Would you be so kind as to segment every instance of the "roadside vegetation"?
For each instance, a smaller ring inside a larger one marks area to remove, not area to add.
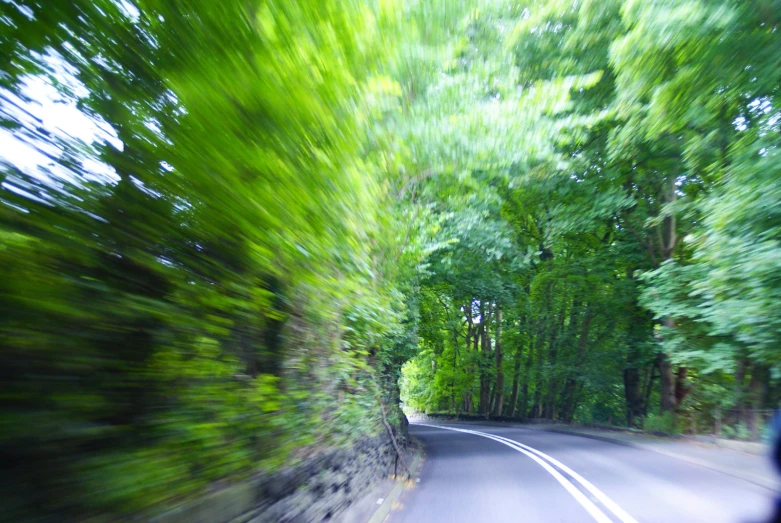
[[[404,431],[399,401],[418,411],[548,419],[755,437],[781,394],[781,187],[779,79],[781,7],[773,0],[557,1],[454,0],[76,1],[63,2],[10,0],[0,6],[0,289],[3,404],[0,450],[4,481],[0,500],[11,519],[75,519],[136,514],[257,473],[272,471],[325,447],[349,446],[364,435]]]
[[[479,12],[465,27],[437,93],[453,85],[480,86],[452,120],[494,114],[494,120],[462,138],[468,149],[451,163],[459,183],[445,182],[432,202],[443,222],[437,236],[445,246],[432,253],[420,292],[420,353],[404,367],[403,397],[410,409],[623,425],[667,432],[713,432],[731,437],[757,438],[779,400],[779,294],[781,213],[778,92],[778,5],[770,3],[679,1],[588,1],[584,2],[539,2]],[[524,107],[544,108],[542,119],[522,113]],[[563,86],[570,96],[558,107],[556,89]]]

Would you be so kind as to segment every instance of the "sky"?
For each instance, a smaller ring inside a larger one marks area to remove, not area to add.
[[[98,161],[90,154],[85,154],[81,157],[83,168],[78,174],[64,168],[46,155],[58,156],[62,150],[56,143],[59,139],[81,144],[88,151],[96,144],[106,142],[121,150],[122,144],[108,123],[98,121],[81,112],[77,106],[78,97],[87,96],[87,90],[70,72],[66,63],[57,55],[51,54],[41,57],[48,67],[50,75],[70,93],[60,92],[48,77],[41,75],[29,75],[24,79],[20,97],[0,88],[0,117],[22,124],[20,128],[13,130],[0,128],[0,161],[11,165],[26,174],[46,183],[59,183],[66,181],[78,183],[79,179],[109,183],[119,179],[110,167]]]

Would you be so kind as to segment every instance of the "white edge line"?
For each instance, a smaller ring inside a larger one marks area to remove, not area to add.
[[[528,456],[540,465],[560,483],[589,513],[595,520],[601,523],[612,523],[612,520],[608,517],[590,500],[561,474],[545,461],[525,449],[513,445],[501,439],[497,436],[491,434],[434,425],[422,424],[417,424],[423,426],[465,433],[483,437],[494,440],[522,453]]]

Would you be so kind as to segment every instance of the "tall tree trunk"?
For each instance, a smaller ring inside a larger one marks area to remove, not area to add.
[[[537,333],[534,317],[529,319],[530,333],[529,345],[527,351],[527,357],[524,364],[524,376],[522,390],[522,405],[521,416],[525,418],[530,417],[529,385],[531,381],[534,367],[536,339]]]
[[[543,417],[549,419],[554,419],[556,415],[555,411],[556,397],[558,390],[558,379],[556,366],[558,354],[558,341],[564,326],[565,316],[563,310],[558,319],[558,323],[554,324],[548,344],[548,362],[550,369],[550,375],[548,378],[546,400],[545,398]]]
[[[670,412],[674,414],[687,390],[685,381],[688,370],[684,367],[675,372],[668,354],[663,354],[660,363],[661,391],[661,412]],[[661,224],[660,249],[664,261],[671,260],[678,242],[677,229],[677,220],[675,214],[669,214],[664,217]],[[665,203],[674,203],[677,199],[677,172],[673,172],[666,180],[667,186],[663,192],[662,196]],[[668,317],[663,320],[663,325],[669,329],[676,329],[674,318]]]
[[[563,403],[560,416],[565,422],[571,422],[574,416],[575,402],[577,391],[577,382],[573,376],[570,376],[566,379],[562,393],[562,399]]]
[[[577,399],[580,389],[574,375],[570,375],[567,380],[563,394],[564,402],[563,413],[564,419],[568,422],[572,420],[577,403]],[[587,309],[580,327],[576,357],[576,368],[581,366],[585,362],[590,332],[590,327],[594,317],[591,311]]]
[[[514,417],[517,410],[517,404],[520,381],[520,372],[522,360],[522,351],[523,347],[520,341],[517,346],[515,355],[514,355],[513,378],[512,389],[510,401],[510,417]],[[520,322],[520,333],[522,338],[524,333],[525,319],[523,316]]]
[[[456,327],[457,323],[453,322],[453,359],[452,363],[453,373],[450,384],[451,396],[451,411],[457,414],[455,395],[456,384],[455,379],[455,373],[458,366],[459,347],[458,336],[458,331]],[[469,338],[467,336],[466,341],[468,351]]]
[[[650,313],[640,307],[636,301],[632,303],[628,339],[628,350],[623,374],[624,392],[626,411],[627,425],[631,427],[635,425],[639,419],[643,417],[647,408],[644,388],[647,384],[644,378],[647,372],[644,368],[640,346],[647,338],[652,329],[653,321]],[[634,270],[630,268],[626,270],[628,279],[633,279]]]
[[[659,360],[659,367],[661,383],[661,412],[672,412],[676,409],[675,384],[675,377],[672,365],[669,358],[666,354],[662,354]]]
[[[567,330],[562,339],[561,333],[558,337],[558,344],[564,347],[574,345],[578,339],[579,316],[583,316],[583,323],[580,323],[581,328],[586,321],[589,325],[592,319],[586,316],[589,314],[585,305],[579,298],[575,298],[571,306]],[[566,420],[571,419],[572,415],[569,411],[572,409],[575,386],[575,381],[572,371],[567,371],[566,376],[565,383],[561,393],[560,412],[556,410],[555,396],[551,401],[552,405],[552,418],[562,417]],[[558,393],[558,385],[560,376],[554,375],[553,386],[554,393]],[[575,356],[575,366],[578,367],[582,358],[579,350]],[[563,321],[561,328],[563,330]]]
[[[679,366],[676,373],[675,384],[675,394],[676,408],[678,408],[681,404],[684,399],[689,393],[690,389],[687,385],[686,379],[688,374],[688,368],[684,366]]]
[[[479,412],[479,403],[476,409],[474,402],[475,398],[474,386],[475,378],[475,372],[477,371],[479,377],[480,352],[479,348],[480,332],[476,326],[473,330],[473,350],[477,359],[477,369],[475,366],[474,361],[470,366],[470,379],[469,396],[470,414],[477,413]],[[478,402],[479,400],[479,389],[478,391]]]
[[[751,409],[747,418],[747,427],[754,439],[758,439],[761,421],[759,412],[762,407],[764,398],[767,392],[767,386],[769,379],[769,371],[768,367],[758,364],[753,364],[748,389],[748,393]]]
[[[485,386],[484,371],[485,335],[484,337],[485,327],[485,308],[481,299],[479,307],[480,322],[477,326],[475,342],[477,352],[478,365],[479,389],[478,404],[477,409],[479,414],[483,414],[486,410],[487,396],[487,392]],[[479,350],[477,347],[479,342]]]
[[[670,358],[666,353],[661,353],[659,360],[659,366],[661,386],[660,399],[660,403],[661,411],[674,413],[677,407],[676,392],[676,378]],[[665,318],[663,321],[664,326],[668,328],[675,328],[675,321],[671,318]]]
[[[502,329],[502,309],[497,304],[496,315],[496,329],[495,352],[496,370],[495,393],[495,398],[493,412],[493,416],[501,416],[503,411],[504,388],[503,356],[501,343]]]
[[[468,304],[463,307],[463,311],[467,322],[467,332],[465,342],[465,349],[468,355],[470,351],[470,345],[473,345],[473,351],[477,354],[478,346],[478,333],[473,321],[473,300],[470,299]],[[470,363],[466,371],[467,375],[470,376],[469,386],[464,392],[464,410],[466,414],[472,414],[474,411],[474,392],[473,388],[474,380],[474,364]],[[468,358],[473,361],[471,357]]]
[[[659,363],[661,358],[661,352],[657,357],[656,361],[649,370],[649,375],[646,383],[644,395],[643,408],[643,413],[642,411],[643,418],[647,416],[651,393],[653,389],[653,385],[657,378],[656,372],[659,367]]]
[[[642,412],[642,396],[639,369],[632,363],[633,357],[631,351],[627,356],[626,365],[623,372],[624,390],[626,409],[626,419],[628,427],[633,427],[636,418],[640,416]]]
[[[482,350],[483,352],[482,379],[482,387],[484,391],[485,401],[485,407],[482,414],[486,416],[490,415],[491,409],[491,384],[490,373],[492,349],[491,344],[491,335],[490,328],[492,317],[492,307],[489,305],[486,312],[485,320],[485,328],[483,332]]]
[[[732,416],[732,421],[735,422],[745,421],[746,417],[746,404],[744,391],[746,371],[749,365],[748,359],[744,357],[740,357],[737,362],[734,383],[734,406],[735,410]]]
[[[482,299],[480,305],[480,310],[481,320],[478,329],[480,340],[480,392],[479,411],[481,415],[490,415],[490,383],[488,369],[490,365],[490,353],[491,349],[490,336],[490,306],[487,310]]]
[[[544,379],[543,374],[544,355],[543,353],[545,346],[544,338],[541,327],[537,334],[535,348],[534,382],[535,384],[531,405],[530,404],[531,412],[530,417],[537,418],[541,417],[541,398],[543,387],[543,383]]]

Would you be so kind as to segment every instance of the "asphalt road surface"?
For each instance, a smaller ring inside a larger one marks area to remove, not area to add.
[[[388,518],[388,523],[527,522],[761,522],[766,521],[771,510],[773,494],[770,490],[733,477],[653,452],[577,436],[517,427],[430,422],[410,425],[410,432],[424,444],[426,456],[419,476],[420,481],[400,498],[400,505]]]

